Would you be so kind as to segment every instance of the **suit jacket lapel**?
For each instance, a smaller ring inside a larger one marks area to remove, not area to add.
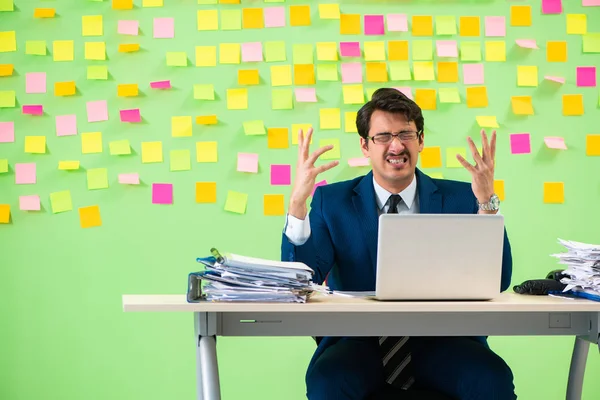
[[[435,214],[442,213],[442,196],[437,190],[437,186],[433,180],[428,176],[424,174],[418,169],[416,169],[417,188],[419,196],[419,211],[423,214]]]
[[[360,229],[363,239],[367,246],[373,273],[375,273],[376,269],[378,231],[378,214],[373,183],[373,177],[372,172],[370,172],[362,178],[354,189],[354,195],[352,201],[362,229]]]

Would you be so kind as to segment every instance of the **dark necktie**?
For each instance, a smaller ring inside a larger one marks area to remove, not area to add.
[[[411,372],[410,367],[411,356],[408,344],[408,337],[380,337],[379,341],[382,357],[385,378],[386,382],[396,387],[407,388],[413,383],[414,379]],[[398,214],[397,206],[402,200],[400,196],[395,194],[390,196],[388,213]]]

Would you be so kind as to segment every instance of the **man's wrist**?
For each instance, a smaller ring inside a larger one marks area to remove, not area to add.
[[[306,218],[307,212],[306,200],[303,202],[299,202],[292,199],[290,202],[289,208],[288,209],[288,213],[296,218],[302,220]]]

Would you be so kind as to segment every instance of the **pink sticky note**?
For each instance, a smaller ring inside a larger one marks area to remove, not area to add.
[[[118,32],[119,34],[128,35],[133,35],[137,36],[138,35],[139,27],[139,21],[135,20],[119,20],[118,23]]]
[[[596,87],[596,67],[589,66],[587,67],[577,67],[577,87]]]
[[[285,9],[283,6],[277,7],[268,7],[264,8],[264,23],[266,28],[283,27],[285,26]]]
[[[136,185],[140,183],[139,177],[139,173],[127,173],[123,174],[119,174],[118,177],[118,182],[121,184],[132,184]]]
[[[506,36],[506,25],[504,16],[485,16],[485,36],[490,37],[502,37]]]
[[[365,15],[364,17],[365,35],[384,35],[385,31],[384,26],[384,15]]]
[[[14,142],[15,138],[14,133],[14,124],[13,120],[8,122],[0,122],[0,143],[10,143]]]
[[[95,122],[108,120],[107,100],[101,100],[97,101],[86,102],[86,106],[88,119],[88,122]]]
[[[271,165],[271,185],[291,185],[291,165],[277,165],[273,164],[275,165]]]
[[[481,63],[477,64],[463,64],[463,80],[464,84],[484,84],[484,65]]]
[[[407,15],[405,14],[387,14],[387,30],[390,32],[396,31],[397,32],[401,31],[402,32],[407,32],[408,28]]]
[[[73,115],[60,115],[55,117],[56,132],[57,136],[68,136],[77,134],[76,115],[72,114]]]
[[[531,152],[530,139],[530,133],[519,133],[517,134],[511,134],[510,136],[511,154],[525,154]]]
[[[36,163],[16,163],[15,166],[15,184],[36,184]]]
[[[251,42],[249,43],[243,43],[241,47],[242,59],[243,62],[263,62],[262,46],[262,42]]]
[[[561,14],[562,12],[562,0],[542,0],[542,13],[545,14]]]
[[[408,97],[409,99],[414,100],[411,87],[395,87],[393,88],[399,91]]]
[[[342,57],[361,57],[360,44],[359,42],[340,42],[340,53]]]
[[[568,148],[567,147],[564,141],[564,138],[560,137],[545,137],[544,140],[545,143],[548,148],[555,149],[565,150]]]
[[[153,38],[174,38],[174,18],[154,18],[153,23]]]
[[[600,6],[600,0],[582,0],[582,6]]]
[[[317,102],[316,92],[316,88],[296,88],[295,91],[296,101],[299,102]]]
[[[258,154],[254,153],[238,153],[237,166],[237,171],[242,172],[258,173]]]
[[[453,40],[437,40],[436,43],[436,49],[438,57],[449,57],[458,58],[458,53],[457,42]]]
[[[363,79],[362,74],[362,64],[358,62],[354,63],[342,63],[341,65],[342,83],[362,83]]]
[[[41,208],[40,199],[39,195],[30,195],[26,196],[20,196],[19,199],[19,206],[20,210],[29,211],[39,211]]]
[[[120,110],[120,116],[121,122],[141,122],[140,110],[138,109],[129,109],[127,110]]]
[[[351,167],[370,166],[370,162],[369,158],[363,157],[359,157],[357,158],[352,158],[348,160],[348,165]]]
[[[152,183],[152,204],[173,204],[173,184],[161,183]]]
[[[565,78],[556,76],[544,76],[544,79],[559,83],[564,84],[565,82]]]
[[[43,115],[43,106],[41,105],[23,105],[22,108],[22,114],[37,115]]]
[[[325,180],[323,180],[316,183],[315,184],[311,193],[311,196],[314,196],[314,193],[316,189],[320,186],[327,185],[327,181]]]
[[[26,93],[46,93],[46,72],[34,72],[32,73],[26,73]]]
[[[517,39],[516,42],[517,45],[523,48],[536,49],[540,48],[536,45],[536,40],[534,39]]]
[[[150,83],[150,87],[154,89],[167,89],[171,88],[170,80],[166,80],[164,81],[158,81],[152,82]]]

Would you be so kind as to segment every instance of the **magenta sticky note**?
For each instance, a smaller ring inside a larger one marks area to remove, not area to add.
[[[453,40],[437,40],[436,43],[436,49],[438,57],[447,57],[458,58],[458,51],[457,42]]]
[[[387,22],[387,30],[390,32],[408,32],[408,23],[406,14],[387,14],[386,18]]]
[[[153,38],[174,38],[174,18],[154,18],[153,23]]]
[[[139,177],[139,173],[126,173],[122,174],[118,174],[118,182],[121,184],[132,184],[136,185],[140,183]]]
[[[316,189],[320,186],[327,185],[327,181],[325,180],[323,180],[316,183],[315,184],[311,193],[311,196],[313,196]]]
[[[262,43],[260,42],[250,42],[248,43],[243,43],[241,47],[242,59],[243,62],[263,62]]]
[[[23,105],[22,108],[22,114],[37,115],[43,115],[43,106],[41,105]]]
[[[0,122],[0,143],[10,143],[14,142],[15,138],[14,133],[14,123],[13,121],[9,121],[7,122]]]
[[[365,35],[384,35],[385,31],[384,26],[384,15],[365,15],[364,17]]]
[[[258,173],[258,154],[254,153],[238,153],[237,164],[237,171],[242,172]]]
[[[296,101],[299,102],[317,102],[316,89],[317,88],[297,88],[295,89],[295,93]]]
[[[591,6],[600,6],[600,0],[582,0],[582,6],[586,6],[584,7]]]
[[[365,157],[359,157],[357,158],[352,158],[348,159],[348,165],[351,167],[370,166],[370,159]]]
[[[562,12],[562,0],[542,0],[542,14],[561,14]]]
[[[70,115],[62,115],[56,116],[55,120],[56,132],[57,136],[65,136],[76,135],[77,133],[76,114]]]
[[[86,103],[87,117],[88,115],[88,122],[95,122],[104,121],[108,120],[107,100],[100,100],[98,101],[91,101]]]
[[[271,185],[291,185],[291,165],[282,165],[272,164],[271,167]]]
[[[139,109],[128,109],[124,110],[120,110],[120,116],[121,122],[141,122],[141,118],[140,111]]]
[[[539,49],[535,39],[518,39],[515,41],[517,45],[523,48],[535,49]]]
[[[360,43],[358,42],[340,42],[340,53],[342,57],[361,57]]]
[[[548,148],[555,149],[565,150],[568,148],[567,147],[564,141],[564,138],[560,137],[545,137],[544,140],[545,143]]]
[[[577,87],[596,87],[596,67],[590,66],[584,67],[577,67]]]
[[[152,82],[150,83],[150,87],[154,89],[167,89],[171,88],[170,80],[166,80],[164,81],[158,81]]]
[[[31,94],[36,93],[46,93],[46,72],[33,72],[31,73],[26,73],[26,92]]]
[[[399,91],[408,97],[409,99],[414,100],[411,87],[395,87],[393,88]]]
[[[136,36],[138,35],[139,27],[139,21],[135,20],[119,20],[118,23],[118,32],[119,34],[128,35],[132,35]]]
[[[481,62],[477,64],[463,64],[463,80],[464,84],[484,84],[484,66]]]
[[[362,83],[363,79],[362,72],[362,65],[359,61],[355,63],[342,63],[341,65],[342,83]]]
[[[36,163],[16,163],[15,166],[15,184],[36,184]]]
[[[19,199],[19,206],[20,210],[27,211],[39,211],[41,208],[40,199],[39,195],[29,195],[25,196],[20,196]]]
[[[173,184],[163,183],[152,183],[152,204],[173,204]]]
[[[506,37],[506,18],[503,16],[486,16],[484,20],[485,24],[485,36],[490,37]]]
[[[525,154],[531,152],[530,137],[530,133],[519,133],[517,134],[511,134],[510,136],[511,154]]]
[[[556,76],[544,76],[544,79],[563,84],[565,83],[565,78]]]
[[[285,9],[282,5],[277,7],[266,7],[263,12],[264,18],[264,23],[266,28],[285,27]]]

